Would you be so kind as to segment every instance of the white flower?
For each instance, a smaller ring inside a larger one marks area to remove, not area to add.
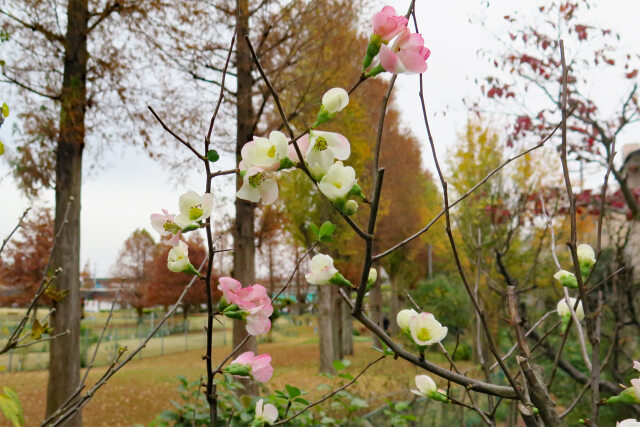
[[[622,421],[617,422],[616,426],[619,427],[640,427],[640,422],[637,421],[637,420],[629,418]]]
[[[428,397],[437,391],[437,387],[435,383],[431,377],[427,375],[417,375],[415,378],[415,382],[417,390],[412,388],[410,391],[415,394],[419,396]]]
[[[447,334],[448,328],[441,325],[431,313],[426,313],[422,312],[417,316],[410,317],[409,322],[409,328],[412,339],[419,346],[425,346],[442,341]]]
[[[280,161],[286,157],[288,153],[288,140],[282,132],[276,131],[272,131],[268,139],[263,137],[256,137],[251,141],[247,142],[242,148],[241,153],[242,160],[239,165],[240,170],[246,171],[253,167],[259,168],[262,171],[272,171],[277,170],[280,166]]]
[[[555,273],[553,277],[560,282],[561,285],[570,288],[578,288],[577,280],[574,274],[568,271],[564,270],[560,270]]]
[[[175,222],[179,227],[184,228],[193,223],[208,218],[211,214],[213,206],[213,196],[209,193],[204,193],[201,197],[195,191],[189,191],[180,196],[179,203],[180,214],[175,217]]]
[[[310,266],[310,272],[305,275],[307,281],[312,284],[321,285],[330,283],[330,281],[338,271],[333,264],[333,260],[330,256],[323,254],[318,254],[311,259]]]
[[[405,309],[400,311],[397,315],[397,323],[399,327],[403,332],[408,333],[409,331],[409,322],[411,318],[419,315],[416,311],[412,309]]]
[[[304,156],[309,170],[316,180],[320,179],[332,165],[335,159],[340,160],[345,160],[349,158],[350,154],[350,144],[346,137],[338,133],[317,131],[311,131],[309,138],[309,145]]]
[[[570,317],[571,315],[570,309],[566,302],[566,298],[562,298],[557,305],[557,312],[559,316],[564,317]],[[580,302],[575,310],[578,321],[582,321],[585,315],[583,309],[582,302]],[[571,297],[569,299],[571,307],[575,307],[576,299]]]
[[[322,106],[328,113],[332,115],[344,109],[348,105],[349,101],[349,96],[346,90],[339,88],[332,88],[325,93],[322,98]]]
[[[236,194],[236,197],[256,203],[262,199],[262,203],[266,205],[272,204],[278,198],[278,186],[275,180],[266,178],[265,173],[256,168],[251,168],[246,173],[243,180],[243,184]]]
[[[355,170],[349,166],[345,167],[339,160],[331,166],[318,185],[319,189],[326,197],[332,201],[343,198],[346,196],[356,183]]]
[[[193,268],[189,260],[188,255],[188,246],[184,241],[180,241],[178,245],[174,247],[169,251],[167,261],[167,266],[170,271],[178,273],[185,272],[190,272]]]
[[[278,416],[278,411],[276,407],[272,404],[268,403],[263,405],[263,399],[261,399],[256,403],[255,412],[255,419],[260,422],[269,424],[273,424],[277,420]]]

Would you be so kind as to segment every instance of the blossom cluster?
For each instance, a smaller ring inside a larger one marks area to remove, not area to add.
[[[252,140],[246,143],[241,150],[240,173],[243,177],[243,184],[236,194],[238,198],[270,205],[278,199],[278,186],[273,174],[278,171],[299,167],[307,170],[312,179],[316,182],[320,191],[345,215],[353,215],[357,210],[357,201],[348,199],[350,195],[363,197],[357,182],[355,170],[350,166],[345,166],[343,162],[350,158],[351,148],[348,139],[339,133],[314,130],[315,127],[328,121],[349,104],[349,94],[342,88],[332,88],[324,94],[316,122],[309,132],[292,141],[287,139],[283,133],[278,131],[271,132],[268,138],[254,136]]]
[[[403,16],[397,16],[394,7],[386,6],[372,17],[372,33],[363,64],[363,71],[366,76],[374,76],[385,71],[395,74],[417,74],[425,72],[427,68],[426,62],[430,55],[430,50],[424,46],[424,38],[419,34],[410,32],[407,18]],[[390,48],[389,43],[395,38]]]
[[[171,236],[168,242],[174,247],[168,253],[167,266],[170,271],[178,273],[184,273],[200,275],[194,266],[190,263],[188,255],[188,245],[180,239],[183,233],[195,230],[203,226],[203,222],[211,215],[213,208],[213,197],[210,193],[206,193],[200,196],[194,191],[188,191],[180,196],[179,201],[179,215],[170,214],[166,209],[162,209],[162,214],[152,214],[150,217],[152,227],[162,236]]]

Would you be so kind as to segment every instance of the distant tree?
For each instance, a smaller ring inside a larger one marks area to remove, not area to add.
[[[546,135],[560,122],[562,105],[562,72],[559,39],[565,39],[568,93],[567,107],[569,114],[567,122],[568,148],[571,158],[579,163],[587,163],[604,173],[615,142],[621,134],[640,121],[640,100],[638,92],[640,57],[636,52],[625,51],[621,46],[619,34],[591,22],[586,12],[594,2],[588,0],[544,0],[535,2],[524,14],[515,13],[504,16],[504,51],[483,53],[495,68],[495,72],[478,82],[485,99],[474,106],[477,111],[485,110],[489,102],[493,111],[503,111],[510,116],[508,145],[514,145],[521,141],[537,140]],[[630,188],[626,171],[613,167],[612,177],[617,182],[631,218],[640,219],[640,194]],[[593,90],[596,81],[617,81],[602,91]],[[616,151],[621,152],[621,146],[617,144]]]
[[[2,156],[10,162],[19,179],[19,186],[30,196],[42,189],[55,188],[55,230],[62,229],[54,255],[54,266],[63,268],[57,278],[59,287],[69,292],[67,298],[59,304],[51,319],[54,328],[71,332],[51,342],[49,377],[47,397],[47,414],[51,414],[73,393],[79,382],[80,357],[79,350],[80,294],[80,219],[83,152],[87,146],[95,154],[124,140],[148,145],[150,139],[142,122],[148,117],[143,102],[149,102],[154,93],[149,86],[148,72],[161,66],[145,41],[145,35],[153,16],[164,25],[176,24],[182,21],[156,18],[171,9],[190,15],[189,6],[199,2],[151,0],[147,1],[129,0],[60,0],[46,1],[19,0],[0,3],[0,32],[10,40],[3,47],[1,83],[12,85],[21,97],[19,116],[22,127],[17,149]],[[81,413],[69,420],[69,426],[82,426]],[[166,99],[170,96],[167,89],[158,99]],[[157,72],[158,79],[169,73]]]
[[[50,209],[37,209],[30,212],[17,233],[7,244],[0,259],[0,283],[6,286],[5,295],[0,296],[0,304],[4,305],[17,304],[21,306],[27,305],[33,297],[41,283],[50,257],[54,237],[53,226],[53,216]],[[39,303],[50,304],[49,298],[44,295]]]
[[[144,307],[148,306],[145,296],[144,288],[148,282],[148,276],[149,266],[156,250],[156,244],[152,236],[144,229],[137,229],[127,238],[121,250],[116,263],[111,270],[111,274],[121,279],[124,287],[121,301],[133,307],[136,311],[138,315],[139,321],[141,321]]]

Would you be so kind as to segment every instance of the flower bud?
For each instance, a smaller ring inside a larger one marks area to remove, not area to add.
[[[358,208],[358,203],[354,200],[347,200],[345,204],[344,211],[345,215],[349,216],[353,215],[357,212]]]
[[[322,106],[328,113],[332,115],[337,113],[344,109],[348,105],[349,101],[349,96],[346,90],[339,88],[332,88],[326,92],[323,96],[322,101]]]
[[[581,272],[582,276],[585,278],[588,276],[592,268],[596,262],[595,253],[592,247],[586,244],[582,244],[577,247],[577,254]]]
[[[411,309],[405,309],[400,311],[397,315],[397,323],[401,331],[408,333],[409,331],[409,320],[414,316],[418,316],[418,314],[415,310]]]
[[[186,243],[181,240],[178,245],[174,247],[169,251],[167,261],[167,266],[170,271],[178,273],[184,273],[198,275],[199,277],[199,273],[193,266],[189,261],[188,254],[188,247]]]
[[[563,286],[570,288],[577,288],[578,286],[577,280],[574,274],[565,270],[561,270],[555,273],[553,277]]]
[[[557,307],[557,312],[559,316],[564,317],[570,317],[571,315],[570,307],[568,306],[565,297],[558,302]],[[582,321],[585,317],[583,309],[582,302],[579,302],[577,307],[575,311],[578,321]],[[576,299],[570,297],[569,300],[571,307],[575,307]]]

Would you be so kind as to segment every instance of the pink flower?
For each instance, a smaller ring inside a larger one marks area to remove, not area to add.
[[[390,6],[385,6],[381,11],[373,15],[372,19],[373,33],[379,36],[384,42],[388,42],[399,33],[407,26],[408,19],[403,16],[396,16],[396,12],[394,8]]]
[[[151,223],[153,228],[162,236],[173,235],[169,241],[172,246],[178,246],[180,240],[181,232],[181,227],[176,224],[174,215],[169,214],[167,210],[162,209],[163,214],[152,214],[150,217]]]
[[[413,74],[422,73],[427,70],[427,65],[426,61],[430,54],[430,50],[424,46],[424,38],[419,34],[415,33],[411,34],[408,28],[405,27],[401,32],[391,48],[383,44],[380,49],[379,57],[381,66],[386,70],[394,74],[406,73],[407,74]]]
[[[271,365],[272,357],[267,353],[256,356],[253,352],[249,351],[241,354],[236,359],[231,362],[231,365],[237,364],[238,365],[246,365],[250,366],[249,374],[254,379],[262,383],[265,383],[270,380],[273,374],[273,368]]]
[[[245,311],[246,328],[248,333],[253,336],[265,334],[271,329],[271,323],[269,318],[273,313],[273,307],[265,289],[262,285],[257,284],[243,288],[240,282],[230,277],[221,277],[219,280],[220,284],[217,288],[222,291],[224,300],[228,303],[237,305],[239,309]]]

